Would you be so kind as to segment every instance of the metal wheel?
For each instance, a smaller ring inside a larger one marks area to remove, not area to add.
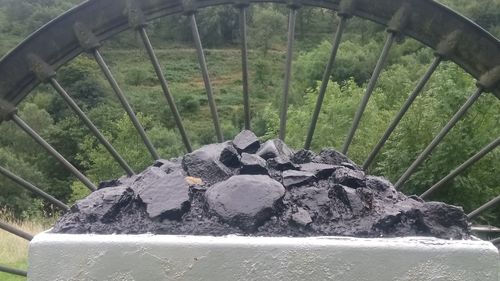
[[[0,110],[2,121],[14,123],[54,157],[91,191],[97,189],[94,184],[17,115],[17,107],[40,83],[47,83],[55,89],[128,175],[134,174],[133,170],[59,83],[55,71],[82,53],[87,52],[93,56],[154,160],[159,159],[159,155],[100,52],[101,43],[127,29],[135,30],[141,40],[154,68],[180,136],[188,153],[192,148],[189,137],[147,33],[146,22],[157,18],[181,13],[189,19],[207,96],[215,135],[219,142],[223,141],[223,134],[196,20],[196,10],[217,5],[233,5],[240,18],[242,70],[242,100],[244,107],[244,127],[250,129],[250,100],[246,26],[248,5],[264,2],[259,0],[183,0],[89,0],[65,13],[47,24],[27,38],[0,61]],[[351,18],[357,17],[369,20],[386,27],[386,40],[342,148],[342,153],[347,153],[360,123],[362,117],[391,49],[397,38],[407,36],[419,41],[434,51],[435,57],[428,69],[363,164],[366,170],[371,164],[400,121],[441,63],[446,60],[454,62],[477,80],[477,88],[449,121],[407,169],[395,184],[396,188],[401,188],[409,178],[424,162],[435,148],[481,95],[493,94],[500,99],[500,41],[471,21],[446,7],[433,1],[411,0],[333,0],[329,1],[309,0],[274,0],[273,2],[285,5],[289,8],[288,36],[283,89],[280,112],[280,139],[286,138],[288,99],[290,90],[295,24],[297,12],[303,5],[335,10],[339,18],[331,52],[320,88],[316,107],[314,111],[304,147],[310,148],[326,90],[344,32]],[[420,196],[424,199],[500,145],[500,136],[482,148],[478,148],[477,153]],[[68,210],[68,206],[7,169],[0,167],[0,172],[22,187],[47,200],[64,211]],[[468,214],[469,218],[473,219],[486,210],[500,204],[500,195]],[[30,241],[33,236],[0,221],[0,228]],[[26,271],[0,266],[0,271],[26,276]],[[493,243],[499,243],[497,238]]]

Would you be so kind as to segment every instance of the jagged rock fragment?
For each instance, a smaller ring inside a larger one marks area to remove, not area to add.
[[[265,160],[259,156],[255,154],[253,154],[243,153],[240,161],[242,166],[240,170],[240,174],[268,174],[267,167],[266,169],[267,164]]]

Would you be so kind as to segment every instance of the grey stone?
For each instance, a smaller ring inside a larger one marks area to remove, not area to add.
[[[79,201],[72,207],[71,212],[78,212],[86,216],[94,217],[94,219],[105,223],[113,220],[121,209],[121,208],[130,203],[133,198],[134,192],[129,188],[125,186],[118,186],[114,187],[107,187],[93,192],[88,196],[86,198]]]
[[[309,172],[303,171],[289,170],[285,170],[282,175],[283,179],[283,185],[288,188],[305,184],[313,181],[316,179],[314,174]]]
[[[260,146],[260,142],[256,135],[251,131],[247,130],[243,130],[234,138],[233,143],[234,146],[240,154],[244,152],[248,153],[254,153],[258,150]]]
[[[269,140],[264,143],[257,152],[256,154],[265,159],[275,158],[278,157],[285,160],[290,160],[293,156],[293,152],[282,140],[278,139],[272,139],[274,140]]]
[[[220,143],[218,144],[214,144],[206,145],[184,156],[182,163],[183,168],[188,174],[190,176],[201,178],[205,183],[212,184],[222,181],[230,177],[233,173],[233,171],[227,167],[221,162],[219,160],[222,150],[226,147],[226,143]]]
[[[190,206],[189,199],[189,185],[186,181],[184,173],[180,171],[176,171],[176,172],[166,175],[154,182],[146,188],[145,188],[137,195],[146,206],[146,210],[150,218],[154,219],[159,218],[161,219],[166,218],[172,220],[179,220],[184,213],[188,211]]]
[[[306,226],[312,222],[312,219],[308,211],[302,208],[298,208],[297,212],[292,214],[292,221],[297,224],[302,226]]]
[[[342,166],[338,166],[320,163],[306,163],[300,165],[300,170],[312,173],[319,179],[325,179],[331,176],[335,170]]]
[[[243,153],[241,157],[241,164],[242,166],[240,170],[240,174],[268,174],[268,171],[266,167],[267,164],[265,160],[259,156],[255,154],[253,154]]]
[[[221,153],[220,154],[219,161],[223,163],[225,165],[229,167],[236,168],[240,166],[240,157],[237,150],[236,149],[232,144],[231,142],[226,142],[224,147]]]
[[[343,167],[339,167],[341,168],[336,169],[332,177],[333,177],[333,181],[334,183],[343,185],[354,188],[362,187],[366,186],[365,181],[365,176],[364,172],[356,170],[352,170],[348,168]]]
[[[207,189],[205,196],[209,209],[216,213],[222,220],[230,224],[236,225],[247,231],[254,231],[267,220],[275,214],[277,202],[285,195],[285,188],[278,182],[265,175],[238,175],[232,177],[225,181],[215,184]]]

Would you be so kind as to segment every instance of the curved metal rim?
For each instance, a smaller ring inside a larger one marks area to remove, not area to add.
[[[89,0],[73,8],[40,28],[7,54],[0,62],[0,73],[2,77],[0,84],[0,97],[16,106],[39,82],[29,68],[26,58],[29,53],[34,53],[57,69],[84,51],[80,46],[77,39],[73,33],[73,24],[78,21],[89,27],[98,37],[102,41],[128,28],[128,18],[126,12],[126,1],[106,0]],[[447,7],[434,1],[427,1],[409,0],[412,5],[412,14],[404,34],[409,36],[434,49],[446,35],[458,29],[462,30],[463,35],[461,43],[450,59],[459,65],[476,79],[491,69],[500,64],[500,41],[485,30],[470,20]],[[390,21],[392,16],[406,0],[393,1],[389,0],[373,1],[369,0],[358,0],[353,15],[385,25]],[[183,12],[182,2],[178,0],[141,0],[141,5],[148,20],[163,16]],[[303,0],[302,5],[315,6],[338,11],[340,1]],[[198,0],[193,3],[199,8],[234,3],[226,0]],[[286,0],[263,1],[259,0],[249,0],[253,3],[270,2],[288,4]],[[500,97],[499,91],[495,91],[496,95]]]

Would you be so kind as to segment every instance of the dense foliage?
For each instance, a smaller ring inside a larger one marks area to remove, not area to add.
[[[473,79],[453,63],[443,63],[389,140],[371,168],[371,172],[395,181],[444,125],[475,88]],[[384,41],[383,27],[355,18],[349,24],[341,45],[321,113],[313,144],[314,151],[324,147],[341,147]],[[126,31],[105,44],[103,53],[117,79],[140,118],[149,136],[163,158],[177,157],[185,152],[154,72],[136,34]],[[287,10],[282,6],[264,4],[252,6],[249,19],[250,71],[253,130],[264,139],[277,137],[279,123],[278,106],[282,89],[284,54],[286,39]],[[155,20],[148,28],[189,135],[195,147],[215,141],[202,79],[192,45],[188,21],[180,15]],[[121,176],[124,172],[50,87],[41,84],[32,95],[20,104],[20,115],[49,142],[95,182]],[[58,80],[137,172],[152,163],[151,157],[94,61],[86,55],[82,55],[58,71]],[[333,12],[314,8],[304,8],[299,11],[287,142],[299,149],[303,145],[317,97],[319,84],[331,49],[331,38],[338,22]],[[394,47],[367,108],[348,155],[358,162],[363,162],[432,60],[432,52],[412,39],[406,39]],[[233,7],[206,8],[197,15],[213,83],[225,137],[230,138],[242,129],[241,62],[238,47],[238,17]],[[419,194],[500,134],[500,101],[490,94],[484,94],[403,188],[406,193]],[[0,165],[6,167],[64,201],[71,203],[88,193],[85,187],[26,135],[11,123],[5,122],[0,127]],[[80,0],[0,0],[0,52],[4,54],[37,27],[76,4]],[[463,206],[466,211],[470,211],[500,193],[500,152],[498,148],[467,171],[450,182],[431,198]],[[4,177],[0,177],[0,207],[7,207],[20,217],[29,217],[43,212],[53,213],[53,208],[20,188]],[[441,1],[473,19],[496,35],[500,37],[500,0],[469,1],[461,0]],[[478,221],[500,225],[500,207],[482,216]]]

